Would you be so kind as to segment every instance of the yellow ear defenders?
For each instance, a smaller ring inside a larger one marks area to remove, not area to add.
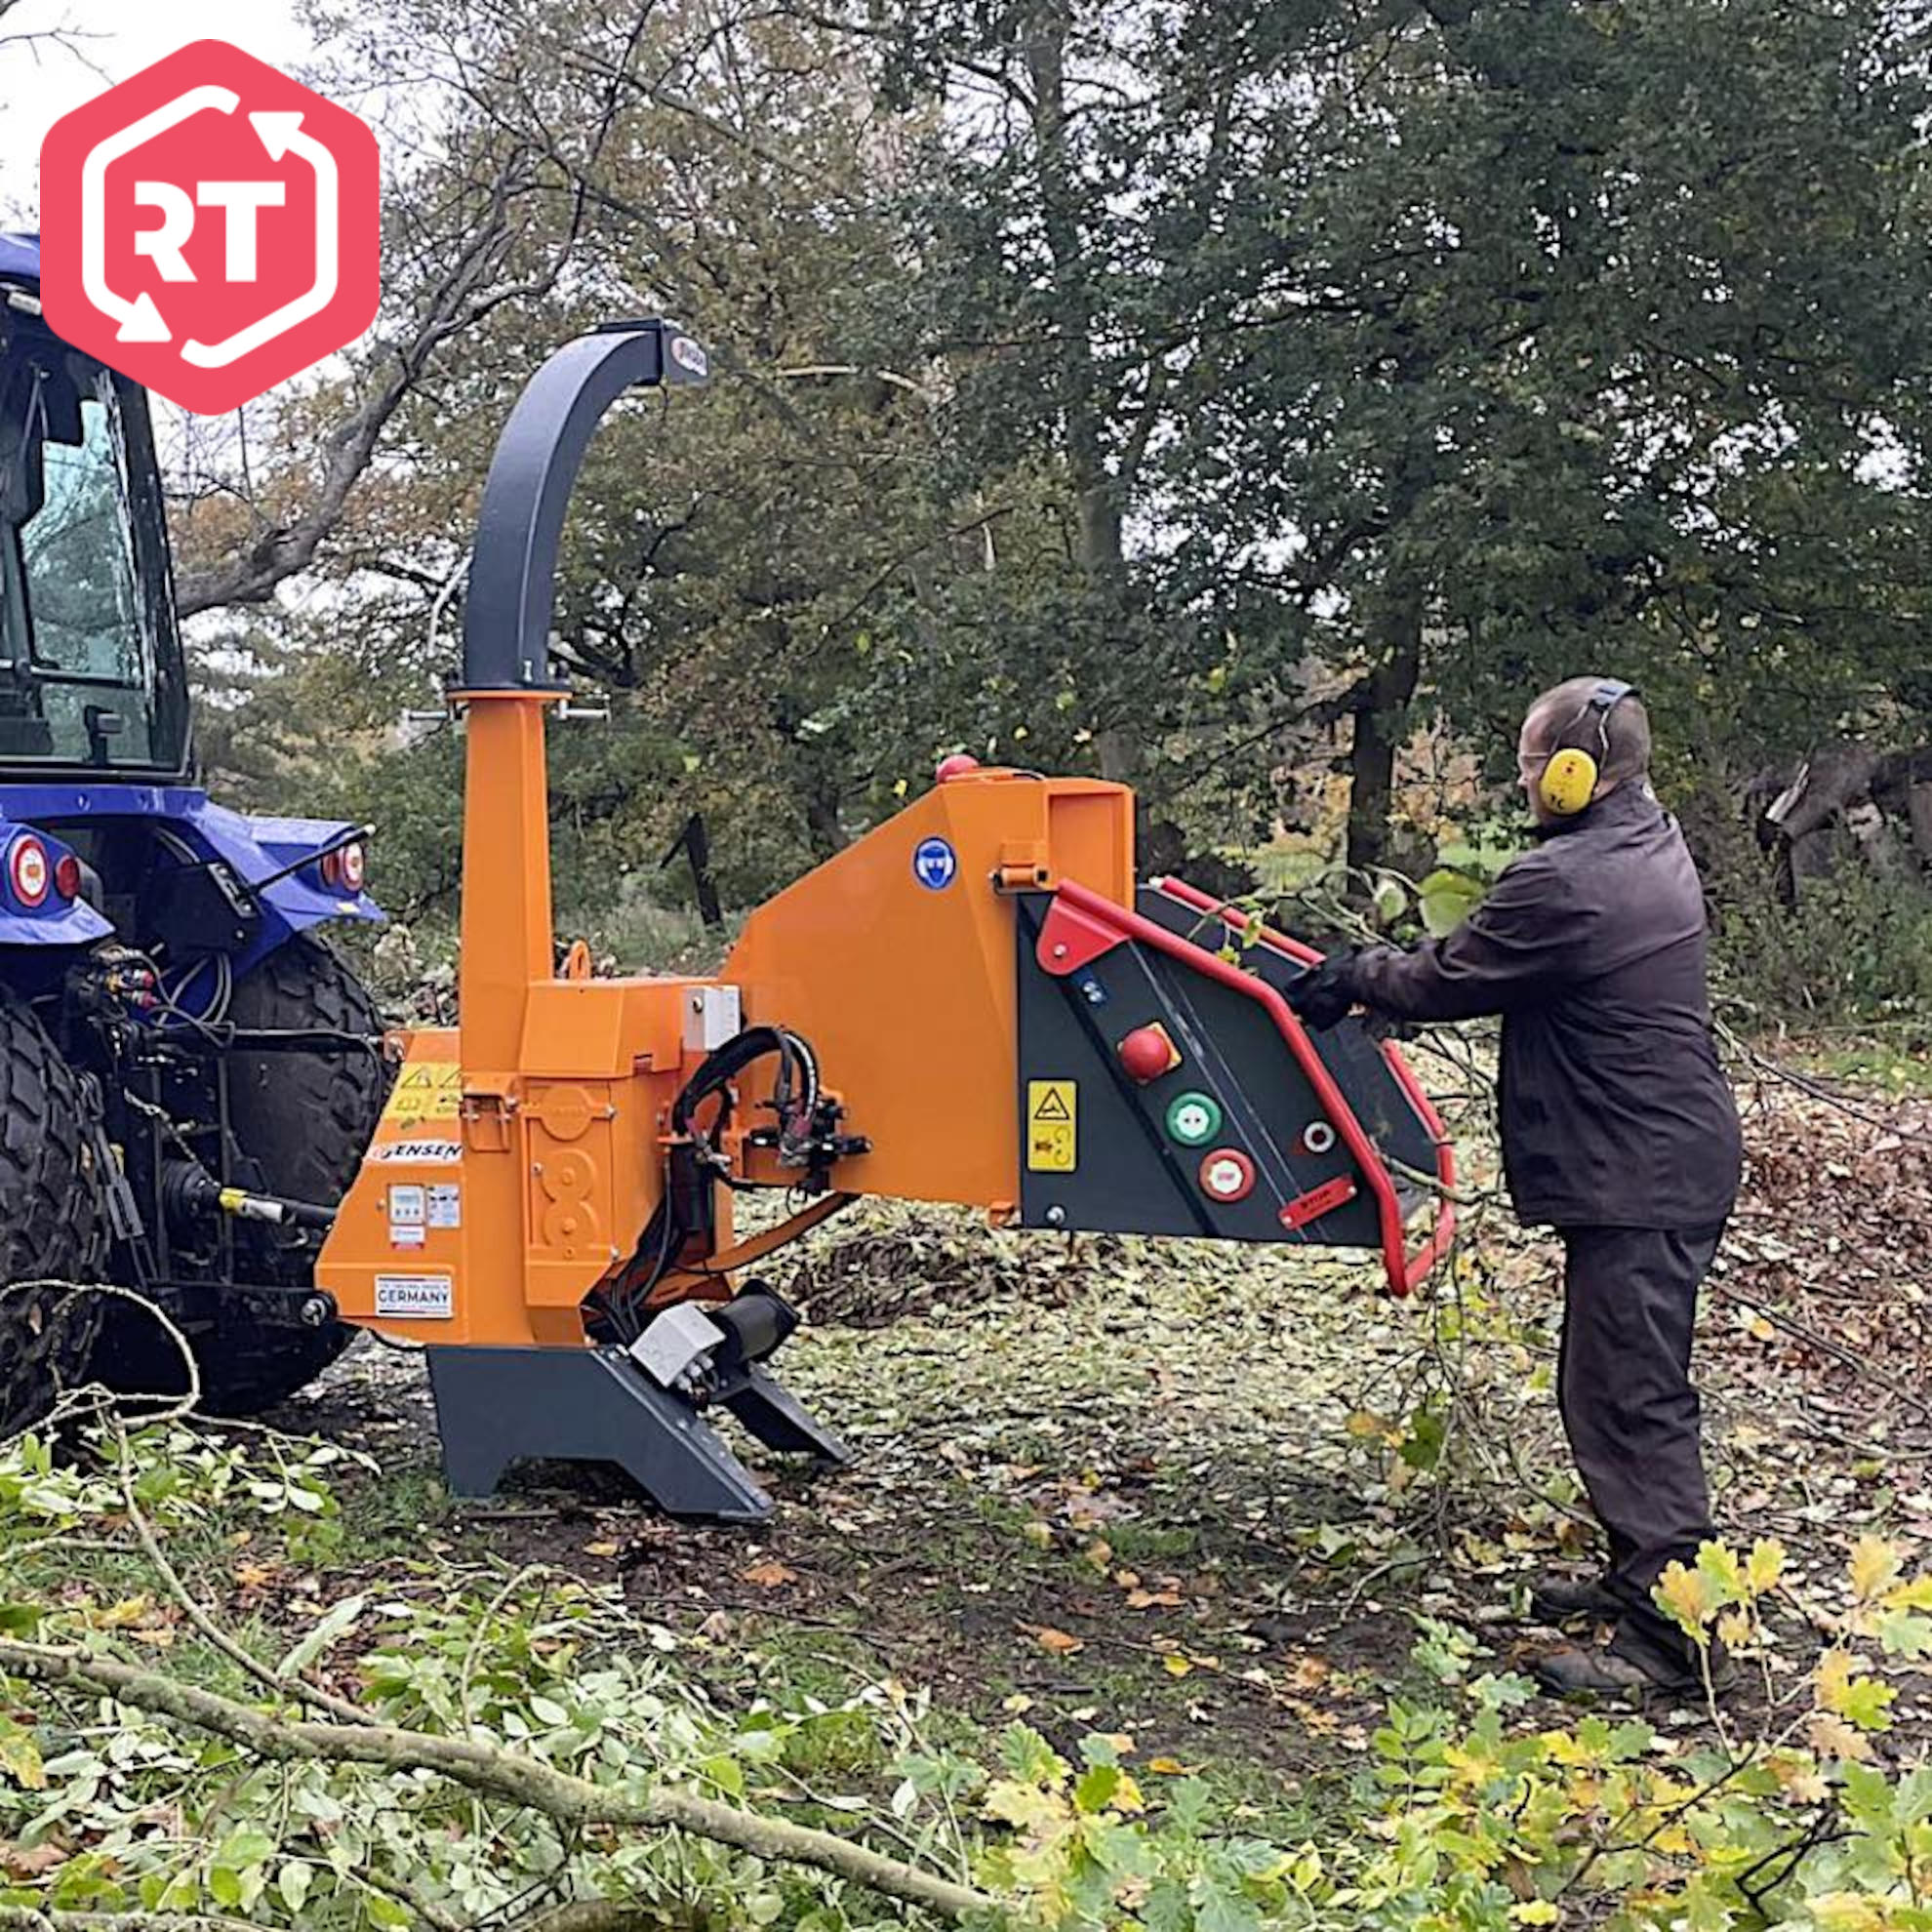
[[[1598,683],[1580,708],[1557,730],[1555,746],[1547,757],[1538,785],[1538,794],[1547,809],[1560,817],[1576,816],[1591,802],[1601,774],[1600,760],[1607,760],[1609,717],[1616,705],[1636,693],[1634,684],[1608,678]],[[1596,738],[1596,751],[1564,743],[1582,725]]]

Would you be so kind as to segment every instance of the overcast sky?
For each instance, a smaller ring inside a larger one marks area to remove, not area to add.
[[[192,41],[211,37],[227,41],[281,67],[299,63],[313,44],[298,21],[294,0],[20,0],[0,27],[0,221],[10,227],[37,227],[39,147],[53,122],[103,90]],[[60,29],[74,33],[82,59],[49,42],[27,38]]]

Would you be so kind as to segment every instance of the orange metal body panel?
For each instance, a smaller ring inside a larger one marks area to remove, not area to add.
[[[848,1128],[872,1140],[874,1151],[840,1163],[836,1185],[865,1193],[999,1208],[1017,1201],[1020,1176],[1014,915],[995,879],[1035,889],[1071,878],[1129,907],[1134,894],[1133,795],[1118,785],[977,769],[949,779],[752,913],[722,976],[742,988],[746,1024],[783,1024],[812,1042],[828,1088],[846,1102]],[[957,856],[957,876],[942,890],[929,889],[914,874],[914,854],[931,838],[944,838]],[[762,1179],[781,1178],[769,1155],[753,1154],[750,1170]]]

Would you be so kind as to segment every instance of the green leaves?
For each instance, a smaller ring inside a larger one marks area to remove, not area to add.
[[[1426,929],[1431,937],[1445,937],[1459,927],[1481,900],[1486,889],[1481,881],[1469,875],[1439,867],[1426,876],[1419,889],[1418,907]]]
[[[325,1654],[352,1629],[361,1617],[367,1599],[356,1594],[344,1599],[335,1605],[325,1614],[312,1630],[288,1651],[277,1667],[278,1673],[285,1676],[300,1674]]]

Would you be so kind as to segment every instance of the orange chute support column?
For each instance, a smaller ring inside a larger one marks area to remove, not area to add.
[[[368,1159],[342,1209],[318,1276],[350,1318],[429,1344],[583,1346],[584,1331],[575,1294],[562,1306],[542,1306],[528,1291],[526,1044],[536,991],[555,985],[544,740],[546,709],[562,696],[552,691],[481,691],[458,696],[468,711],[458,1030],[421,1029],[409,1035],[406,1060]],[[584,1288],[611,1265],[608,1229],[602,1251],[584,1259]],[[554,1024],[543,1029],[549,1052],[567,1062],[575,1058]],[[591,1069],[606,1075],[595,1110],[609,1111],[609,1065]],[[619,991],[608,982],[595,994]]]
[[[555,977],[545,747],[546,710],[563,694],[540,691],[479,691],[463,695],[467,706],[463,877],[458,981],[467,1233],[463,1274],[468,1332],[495,1342],[582,1343],[582,1321],[575,1308],[535,1310],[525,1293],[525,1136],[521,1119],[524,1036],[533,986]]]
[[[518,1063],[530,986],[555,977],[543,712],[564,696],[560,691],[492,691],[458,695],[467,708],[461,952],[458,983],[463,1065],[474,1073],[497,1068],[505,1081]]]

